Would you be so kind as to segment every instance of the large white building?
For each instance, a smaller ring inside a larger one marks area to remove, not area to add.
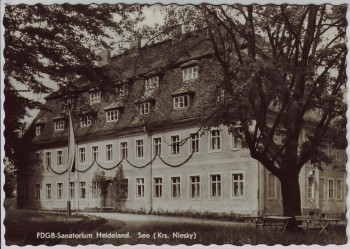
[[[181,211],[186,210],[243,213],[256,213],[261,212],[277,214],[282,213],[281,192],[278,179],[268,172],[255,160],[250,157],[248,150],[241,147],[240,139],[231,134],[227,126],[202,130],[200,121],[209,109],[225,99],[223,92],[216,85],[212,77],[214,60],[210,49],[204,44],[178,57],[180,49],[172,46],[173,41],[169,40],[142,48],[136,47],[127,53],[110,58],[109,53],[105,53],[103,68],[111,80],[105,83],[102,90],[94,83],[79,84],[75,90],[78,108],[72,109],[72,115],[76,145],[75,173],[67,169],[68,143],[68,112],[63,109],[65,102],[65,93],[62,89],[47,97],[45,107],[36,117],[27,134],[30,138],[33,146],[29,148],[32,158],[20,173],[18,179],[18,202],[21,207],[49,209],[64,209],[70,199],[72,208],[82,210],[113,206],[113,189],[110,185],[104,198],[97,190],[97,185],[93,180],[95,172],[99,169],[105,172],[107,179],[112,179],[116,172],[116,166],[120,161],[124,171],[127,196],[125,207],[131,209]],[[305,165],[300,173],[301,202],[303,211],[314,210],[329,213],[346,213],[346,180],[344,171],[325,165],[322,172],[311,165]],[[328,153],[333,153],[338,164],[346,165],[345,151],[330,149]],[[197,36],[192,36],[184,40],[180,48],[188,47]],[[305,132],[301,133],[300,141],[304,140]]]

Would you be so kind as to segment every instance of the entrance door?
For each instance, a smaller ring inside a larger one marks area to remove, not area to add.
[[[114,200],[115,194],[114,187],[112,183],[109,183],[107,187],[107,191],[105,199],[105,207],[113,207]]]

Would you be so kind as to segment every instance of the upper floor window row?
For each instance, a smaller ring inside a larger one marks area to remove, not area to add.
[[[90,104],[98,103],[101,102],[101,92],[99,91],[95,92],[91,92],[90,95]]]

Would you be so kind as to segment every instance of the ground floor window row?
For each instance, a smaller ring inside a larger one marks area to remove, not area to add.
[[[170,184],[170,197],[175,199],[183,197],[182,188],[188,188],[189,198],[193,199],[197,199],[201,197],[203,189],[201,185],[203,178],[199,175],[188,176],[188,182],[185,186],[183,182],[183,177],[178,176],[170,177],[168,184]],[[231,183],[230,197],[245,197],[245,177],[243,172],[231,173],[230,185]],[[208,189],[210,198],[218,198],[222,197],[222,184],[223,186],[222,174],[209,174],[209,184]],[[78,183],[78,199],[87,199],[87,186],[85,181],[77,182],[69,182],[69,199],[76,199],[76,186]],[[45,183],[45,199],[48,200],[54,199],[61,200],[65,195],[65,185],[62,183],[56,183],[56,197],[52,196],[53,188],[53,184],[49,183]],[[163,198],[164,192],[163,190],[166,183],[164,177],[153,177],[152,182],[152,192],[153,198]],[[145,178],[141,177],[137,177],[135,180],[135,198],[144,198],[146,193],[145,184]],[[99,186],[96,182],[92,181],[90,188],[91,188],[91,199],[101,198]],[[35,184],[35,200],[39,200],[42,198],[41,194],[42,188],[41,184]],[[129,183],[128,179],[124,179],[123,184],[121,185],[127,197],[129,194]]]

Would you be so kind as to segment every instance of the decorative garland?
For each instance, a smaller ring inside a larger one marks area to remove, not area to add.
[[[85,169],[83,170],[81,170],[77,168],[75,168],[76,171],[82,173],[86,172],[91,169],[91,168],[95,163],[101,168],[104,170],[111,170],[116,168],[121,165],[124,160],[131,166],[138,169],[144,168],[150,165],[154,162],[157,157],[167,166],[175,168],[179,167],[183,165],[189,161],[192,157],[195,152],[194,150],[188,157],[186,160],[179,164],[172,164],[168,163],[159,155],[155,155],[152,159],[151,161],[144,165],[140,166],[135,165],[130,162],[127,158],[123,158],[114,166],[110,168],[102,167],[104,166],[100,165],[97,161],[92,162],[92,164]],[[58,172],[54,170],[51,166],[52,165],[48,165],[48,166],[52,171],[53,172],[58,175],[62,175],[66,173],[66,172],[70,169],[68,168],[62,172]]]

